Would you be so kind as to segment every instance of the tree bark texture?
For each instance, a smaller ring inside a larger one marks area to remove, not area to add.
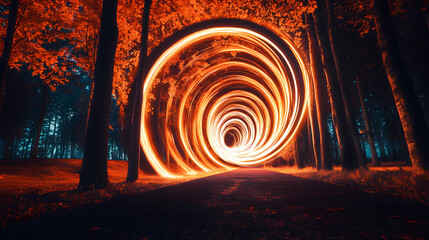
[[[358,75],[356,75],[356,83],[358,90],[359,98],[363,116],[365,125],[366,134],[370,148],[371,152],[372,166],[380,166],[380,163],[378,158],[377,155],[374,138],[370,121],[369,120],[368,114],[365,103],[362,86]]]
[[[108,143],[108,136],[111,100],[113,76],[113,71],[114,61],[118,37],[117,16],[117,0],[104,0],[103,2],[100,26],[100,31],[95,68],[94,84],[93,95],[85,140],[83,161],[80,176],[79,188],[86,189],[93,186],[97,188],[105,188],[108,182],[107,167]]]
[[[337,75],[335,70],[335,66],[333,62],[332,53],[326,27],[323,18],[321,10],[319,7],[321,1],[318,1],[318,8],[314,13],[314,19],[321,53],[321,57],[324,67],[325,76],[327,81],[327,89],[330,100],[332,116],[335,130],[337,137],[341,160],[342,170],[350,170],[354,169],[354,163],[353,144],[350,139],[348,131],[347,123],[344,104],[341,98],[341,91],[338,84]]]
[[[319,148],[320,146],[320,142],[319,138],[320,136],[319,132],[319,128],[317,124],[317,109],[315,100],[314,86],[314,82],[313,84],[314,79],[312,75],[309,78],[309,96],[308,113],[309,117],[308,118],[308,122],[307,127],[308,125],[309,140],[311,143],[312,148],[312,152],[311,155],[313,156],[315,163],[320,162],[320,152]]]
[[[395,104],[400,118],[413,167],[417,170],[429,170],[429,141],[426,140],[429,135],[429,128],[426,122],[419,103],[418,99],[413,90],[412,81],[408,73],[401,55],[393,26],[387,1],[385,0],[373,0],[373,12],[379,45],[383,61],[388,78],[394,98]]]
[[[134,80],[136,83],[136,90],[134,99],[132,116],[131,123],[132,128],[130,146],[130,154],[128,160],[128,167],[127,182],[135,182],[138,178],[140,165],[140,161],[147,162],[147,160],[144,154],[145,153],[141,154],[140,147],[141,149],[140,142],[142,101],[142,97],[144,82],[145,70],[146,66],[145,65],[147,56],[148,36],[148,30],[150,9],[152,2],[151,0],[145,0],[144,4],[144,8],[142,18],[141,27],[142,25],[141,34],[141,44],[140,49],[138,66],[137,73]],[[146,169],[148,164],[141,164],[141,166],[145,166]]]

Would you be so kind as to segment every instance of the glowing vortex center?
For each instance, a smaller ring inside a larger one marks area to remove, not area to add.
[[[191,174],[201,170],[208,171],[218,168],[228,168],[234,166],[255,166],[274,160],[278,155],[293,138],[304,115],[307,98],[307,77],[303,62],[289,40],[285,40],[281,43],[251,29],[237,26],[219,26],[204,28],[191,33],[177,41],[165,50],[152,65],[145,79],[143,96],[141,129],[141,145],[149,162],[156,172],[163,176],[170,177],[182,174]]]

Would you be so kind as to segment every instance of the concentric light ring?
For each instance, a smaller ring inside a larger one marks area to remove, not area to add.
[[[171,177],[222,168],[230,168],[236,166],[257,166],[275,159],[294,138],[306,113],[308,86],[308,79],[303,61],[291,42],[286,38],[280,38],[267,29],[250,22],[239,20],[228,20],[222,19],[198,24],[175,36],[172,41],[150,57],[154,60],[144,80],[140,142],[147,159],[155,171],[162,176]]]

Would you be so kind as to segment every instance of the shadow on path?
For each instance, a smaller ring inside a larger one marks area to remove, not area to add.
[[[349,190],[342,187],[265,170],[248,168],[236,170],[141,194],[137,196],[119,198],[103,203],[74,210],[70,212],[31,220],[10,225],[0,231],[0,239],[184,239],[256,239],[260,238],[277,239],[297,238],[302,239],[358,239],[362,238],[411,239],[429,239],[429,207],[418,203],[379,194],[370,194],[356,190]]]

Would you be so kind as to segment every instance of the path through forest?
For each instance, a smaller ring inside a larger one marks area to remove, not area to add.
[[[126,196],[68,212],[9,225],[0,231],[0,239],[182,239],[286,239],[290,238],[307,239],[343,239],[370,238],[429,239],[429,206],[380,194],[371,194],[356,190],[349,190],[342,187],[257,168],[253,168],[236,170],[145,193],[135,197]]]

